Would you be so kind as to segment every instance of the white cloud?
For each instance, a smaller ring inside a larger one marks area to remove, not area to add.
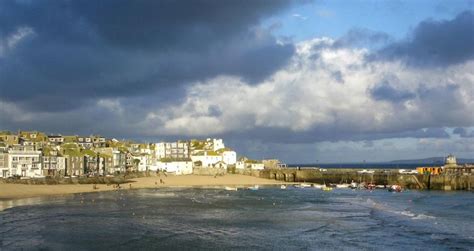
[[[473,61],[443,69],[417,69],[408,67],[400,61],[384,62],[367,60],[368,50],[362,49],[330,47],[335,42],[327,37],[300,42],[297,46],[296,54],[288,65],[257,85],[251,85],[236,77],[230,76],[221,76],[202,82],[196,83],[188,88],[187,97],[182,105],[165,107],[152,112],[156,118],[149,117],[145,123],[163,123],[160,133],[169,134],[202,135],[250,130],[254,128],[275,128],[286,129],[295,133],[302,133],[312,130],[324,132],[371,133],[390,133],[429,127],[466,126],[474,124],[474,110],[474,75],[471,70],[474,66]],[[395,82],[396,90],[415,94],[412,98],[398,102],[391,100],[375,99],[372,94],[372,88],[387,80]],[[210,107],[216,107],[222,112],[217,115],[209,114]]]

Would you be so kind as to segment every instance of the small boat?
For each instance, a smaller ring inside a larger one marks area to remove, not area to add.
[[[370,190],[372,190],[376,188],[376,185],[371,183],[369,183],[366,188]]]
[[[285,185],[281,185],[280,188],[281,189],[283,190],[287,188],[287,186]]]
[[[390,192],[401,192],[402,190],[401,186],[399,185],[393,185],[389,187],[388,190]]]
[[[350,186],[350,184],[338,184],[337,183],[336,188],[349,188]]]
[[[312,186],[311,184],[307,183],[302,183],[298,186],[301,188],[308,188]]]
[[[324,191],[331,191],[334,189],[331,187],[325,187],[327,186],[320,188]]]
[[[326,187],[326,185],[314,184],[313,183],[313,187],[317,189],[322,189]]]
[[[226,186],[225,189],[227,191],[236,191],[239,189],[236,187],[232,187]]]
[[[348,186],[352,189],[355,189],[359,188],[359,187],[358,183],[354,182],[351,182],[350,186]]]
[[[258,190],[259,188],[259,186],[257,185],[255,185],[251,187],[248,187],[249,190]]]

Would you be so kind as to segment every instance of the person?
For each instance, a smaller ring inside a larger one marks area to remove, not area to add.
[[[132,184],[129,184],[129,188],[131,189],[132,188]]]

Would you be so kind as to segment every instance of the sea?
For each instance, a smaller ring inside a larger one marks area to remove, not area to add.
[[[327,192],[313,188],[293,188],[281,189],[275,185],[256,190],[240,189],[236,191],[228,191],[221,187],[197,188],[168,188],[128,190],[79,194],[56,197],[43,197],[18,200],[0,201],[0,250],[474,250],[474,194],[470,192],[451,192],[407,190],[400,193],[394,193],[383,190],[364,190],[336,189]]]
[[[309,168],[314,167],[323,168],[358,169],[356,168],[363,169],[415,169],[418,167],[432,167],[445,165],[442,163],[398,163],[400,164],[392,163],[316,163],[310,164],[304,163],[306,164],[288,164],[288,168]]]

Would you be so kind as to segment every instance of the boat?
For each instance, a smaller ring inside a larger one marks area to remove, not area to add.
[[[331,191],[334,189],[331,187],[323,186],[325,187],[320,188],[324,191]]]
[[[350,186],[348,186],[352,189],[355,189],[359,188],[359,187],[358,183],[354,182],[351,182]]]
[[[317,189],[322,189],[326,187],[326,185],[314,184],[313,183],[313,187]]]
[[[370,190],[372,190],[376,188],[376,185],[371,183],[367,184],[367,187],[366,188]]]
[[[349,188],[350,186],[350,184],[338,184],[337,183],[336,188]]]
[[[259,186],[257,185],[255,185],[251,187],[248,187],[249,190],[258,190],[259,188]]]
[[[302,183],[298,186],[301,188],[308,188],[312,186],[311,184],[307,183]]]
[[[281,189],[283,190],[287,188],[287,186],[285,185],[281,185],[280,188]]]
[[[226,186],[225,189],[227,191],[236,191],[239,189],[236,187],[232,187]]]
[[[393,185],[389,187],[388,190],[390,192],[401,192],[402,190],[401,186],[399,185]]]

